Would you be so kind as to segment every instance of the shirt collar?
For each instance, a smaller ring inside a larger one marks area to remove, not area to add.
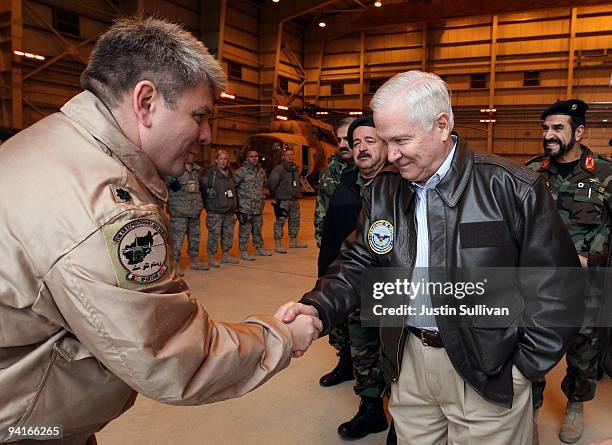
[[[453,160],[456,149],[457,144],[457,140],[455,136],[451,136],[453,139],[453,146],[451,150],[443,162],[435,173],[428,179],[424,185],[419,184],[414,182],[412,184],[420,189],[428,189],[435,188],[441,181],[449,171]]]
[[[167,203],[168,191],[155,166],[147,154],[129,140],[123,133],[111,112],[101,100],[91,92],[86,90],[74,97],[61,108],[61,112],[82,126],[93,136],[136,176],[152,194]]]

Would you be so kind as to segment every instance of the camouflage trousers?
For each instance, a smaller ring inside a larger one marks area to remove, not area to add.
[[[350,347],[356,384],[353,391],[359,396],[377,398],[382,397],[386,384],[380,360],[380,345],[379,328],[362,326],[360,311],[357,310],[350,314],[346,322],[336,325],[329,334],[329,343],[338,350],[344,347]]]
[[[298,234],[300,226],[300,206],[298,200],[280,200],[280,207],[286,211],[286,216],[277,216],[275,220],[274,231],[274,240],[283,239],[283,228],[288,218],[288,232],[290,238],[295,238]]]
[[[263,214],[251,214],[241,213],[238,215],[239,223],[239,247],[240,251],[247,251],[247,243],[250,235],[252,234],[255,248],[262,248],[263,246],[262,230],[263,220]]]
[[[199,256],[200,234],[200,217],[172,217],[170,223],[170,232],[172,243],[174,257],[176,261],[180,261],[180,253],[184,238],[187,233],[188,239],[188,254],[191,258],[195,258]]]
[[[598,350],[598,344],[597,329],[593,327],[583,327],[573,340],[566,354],[567,369],[566,374],[561,384],[561,388],[569,402],[582,402],[592,400],[595,395],[597,380]],[[533,391],[533,405],[536,409],[542,406],[544,389],[546,385],[545,379],[534,381],[532,385]]]
[[[208,231],[207,248],[207,254],[215,254],[217,250],[220,236],[221,238],[221,242],[222,252],[230,252],[233,242],[235,219],[233,212],[229,212],[224,214],[207,213],[206,223]]]

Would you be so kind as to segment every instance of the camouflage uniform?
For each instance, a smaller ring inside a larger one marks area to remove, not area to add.
[[[317,247],[320,247],[324,219],[332,196],[336,187],[340,181],[341,173],[348,168],[355,168],[353,164],[349,164],[343,161],[339,155],[334,155],[331,160],[327,168],[322,174],[319,181],[314,216],[314,236],[316,241]]]
[[[272,170],[268,183],[268,188],[278,202],[278,206],[275,210],[274,240],[279,240],[283,238],[283,227],[288,219],[288,231],[290,238],[296,238],[298,234],[300,226],[300,207],[298,199],[302,197],[299,187],[299,175],[297,167],[294,163],[290,165],[283,161]]]
[[[585,146],[581,146],[582,154],[580,160],[571,172],[564,179],[558,172],[555,165],[548,156],[541,156],[528,161],[526,165],[541,174],[555,199],[561,216],[566,224],[579,255],[587,257],[603,252],[610,232],[610,219],[612,188],[612,163],[600,154],[592,152]],[[560,386],[570,402],[582,402],[594,399],[597,377],[597,331],[594,327],[599,305],[600,295],[592,286],[585,298],[586,308],[585,320],[581,329],[566,353],[567,373]],[[542,405],[545,380],[534,382],[533,389],[533,399],[534,407],[538,408]]]
[[[227,168],[224,172],[215,166],[205,172],[201,182],[201,190],[207,212],[207,217],[206,221],[208,232],[207,249],[208,255],[214,255],[217,251],[220,236],[221,238],[222,252],[226,253],[230,251],[232,246],[234,233],[235,218],[234,213],[237,207],[236,191],[232,174]]]
[[[262,228],[263,222],[263,211],[265,200],[263,188],[267,181],[265,172],[260,165],[254,166],[245,160],[244,166],[237,170],[234,175],[234,180],[238,201],[239,237],[239,247],[241,251],[246,251],[249,235],[253,235],[253,243],[256,248],[263,248]]]
[[[317,247],[320,247],[324,220],[332,196],[336,187],[339,183],[342,172],[346,169],[354,169],[355,165],[343,162],[339,155],[334,155],[331,160],[326,170],[322,173],[318,186],[316,202],[314,214],[314,236],[316,241]],[[347,321],[344,321],[335,325],[331,330],[329,334],[329,342],[335,349],[339,350],[350,345],[350,340],[349,327]]]
[[[200,167],[195,164],[186,165],[186,170],[184,174],[178,178],[167,176],[165,181],[169,188],[168,211],[171,217],[170,228],[174,257],[178,262],[180,259],[180,252],[186,232],[188,239],[188,255],[192,258],[197,258],[199,254],[200,236],[200,218],[203,207],[202,197],[200,193],[200,179],[199,175]]]

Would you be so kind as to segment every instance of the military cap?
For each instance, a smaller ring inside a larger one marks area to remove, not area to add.
[[[347,133],[347,137],[348,143],[351,149],[353,148],[353,134],[355,130],[359,127],[366,126],[370,127],[375,128],[373,116],[369,115],[358,118],[351,123],[348,129]]]
[[[551,105],[547,108],[544,111],[541,115],[541,119],[544,120],[547,116],[552,115],[567,115],[573,117],[584,119],[586,112],[589,108],[587,104],[581,100],[577,99],[569,99],[571,100],[562,101]]]

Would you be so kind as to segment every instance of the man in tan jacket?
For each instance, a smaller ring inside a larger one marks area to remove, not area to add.
[[[99,41],[81,78],[85,91],[74,97],[60,110],[6,141],[0,149],[0,314],[0,443],[26,439],[58,439],[58,433],[36,427],[61,424],[64,444],[96,443],[93,434],[133,405],[137,392],[167,404],[196,405],[240,396],[257,387],[288,365],[291,355],[300,356],[322,328],[318,319],[308,316],[286,325],[276,317],[259,316],[234,324],[211,321],[203,307],[190,294],[186,283],[176,275],[164,209],[168,192],[160,175],[180,176],[204,144],[210,143],[209,119],[215,95],[227,84],[224,72],[200,42],[176,25],[152,18],[143,20],[125,19],[116,22]]]

